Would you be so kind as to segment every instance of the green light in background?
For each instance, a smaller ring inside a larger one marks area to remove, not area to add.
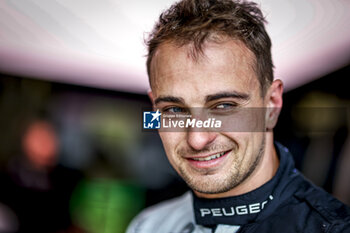
[[[91,233],[124,233],[129,223],[136,214],[144,207],[145,197],[145,193],[144,189],[130,183],[120,181],[104,179],[97,180],[85,180],[80,183],[73,194],[71,201],[71,213],[74,224]]]

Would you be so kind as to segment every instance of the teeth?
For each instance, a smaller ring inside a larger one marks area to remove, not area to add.
[[[207,161],[215,159],[220,157],[224,155],[226,153],[224,152],[216,154],[206,157],[200,158],[193,158],[193,160],[200,161]]]

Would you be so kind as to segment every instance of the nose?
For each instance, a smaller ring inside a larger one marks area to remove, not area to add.
[[[214,141],[217,135],[215,132],[197,132],[191,131],[187,133],[187,144],[195,150],[202,150]]]

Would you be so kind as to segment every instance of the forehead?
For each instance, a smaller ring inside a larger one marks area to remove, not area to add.
[[[231,92],[230,88],[237,90],[255,89],[254,87],[259,85],[256,74],[254,69],[255,65],[255,55],[240,41],[231,39],[219,43],[213,42],[206,42],[202,48],[202,52],[195,52],[194,48],[192,44],[182,46],[178,46],[170,42],[161,44],[157,50],[151,63],[151,70],[152,90],[154,94],[181,94],[183,90],[189,90],[205,92],[214,91],[213,89],[226,89]]]

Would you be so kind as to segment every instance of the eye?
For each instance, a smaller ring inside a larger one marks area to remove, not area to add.
[[[237,105],[236,103],[218,103],[220,104],[215,105],[213,109],[216,110],[230,110],[238,106]]]
[[[210,114],[219,115],[225,115],[229,114],[230,115],[234,113],[238,110],[238,106],[240,106],[236,103],[231,101],[229,102],[219,102],[212,105],[209,109]]]
[[[162,112],[169,113],[183,113],[188,111],[184,108],[179,107],[175,106],[173,107],[168,107],[163,109]]]

